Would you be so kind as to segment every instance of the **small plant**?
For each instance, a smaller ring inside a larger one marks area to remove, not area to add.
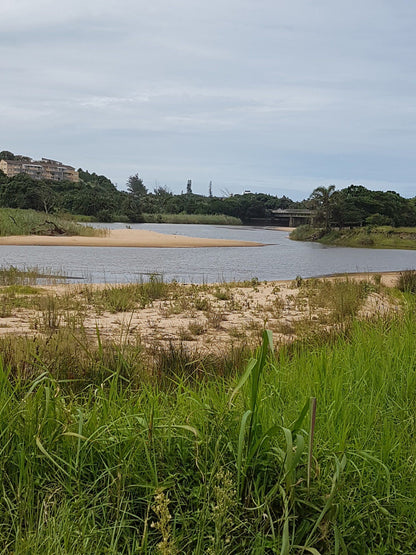
[[[215,297],[219,300],[230,300],[231,298],[231,294],[228,288],[224,288],[216,287],[214,291],[213,292],[214,297]]]
[[[41,329],[46,330],[57,330],[60,326],[62,316],[62,312],[60,308],[56,297],[52,295],[47,295],[49,296],[39,298],[41,312],[40,325]]]
[[[1,295],[0,300],[0,318],[6,318],[12,316],[12,303],[9,295]]]
[[[397,287],[400,291],[408,293],[416,293],[416,270],[410,269],[404,271],[400,273],[397,283]]]
[[[178,337],[180,341],[194,341],[194,335],[190,332],[189,328],[186,328],[182,326],[178,328],[177,333]]]
[[[162,537],[162,541],[157,544],[157,549],[161,555],[175,555],[177,551],[174,540],[172,536],[172,530],[171,521],[172,517],[169,510],[170,498],[161,490],[157,490],[154,498],[154,502],[152,509],[156,515],[157,519],[155,522],[152,522],[151,527],[159,531]]]
[[[299,275],[297,275],[292,283],[292,287],[295,288],[299,288],[303,285],[304,281],[302,277]]]
[[[375,274],[372,277],[374,284],[379,288],[381,284],[382,278],[381,274],[379,273]]]
[[[206,331],[205,325],[200,322],[196,321],[194,322],[190,322],[188,326],[188,329],[191,334],[197,336],[204,334]]]
[[[221,312],[217,311],[210,311],[205,314],[206,316],[208,325],[213,328],[217,330],[221,328],[221,323],[226,320],[226,319],[225,315]]]
[[[221,552],[224,546],[230,544],[232,536],[232,531],[235,520],[235,513],[238,507],[238,501],[235,481],[230,471],[222,468],[214,475],[213,498],[211,512],[211,518],[214,524],[214,534],[211,538],[212,545],[208,549],[207,554],[216,555]]]
[[[194,305],[197,311],[209,311],[211,308],[211,302],[205,297],[196,297],[194,300]]]

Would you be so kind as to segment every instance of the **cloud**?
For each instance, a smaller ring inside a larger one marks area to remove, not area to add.
[[[155,0],[151,3],[140,0],[39,1],[3,0],[0,6],[0,53],[2,57],[2,86],[0,90],[1,144],[10,151],[59,158],[99,173],[106,172],[115,182],[124,183],[129,173],[144,170],[149,181],[160,180],[172,187],[180,187],[190,170],[194,181],[203,183],[211,175],[237,190],[249,183],[278,190],[285,183],[295,191],[309,193],[311,184],[361,181],[391,183],[407,191],[415,173],[413,158],[415,121],[414,96],[416,90],[414,52],[416,44],[413,29],[416,4],[375,0],[334,4],[328,0],[295,0],[291,2],[280,0],[214,0],[203,4],[189,0]]]

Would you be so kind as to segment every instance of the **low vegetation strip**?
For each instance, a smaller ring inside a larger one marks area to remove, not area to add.
[[[182,224],[193,224],[216,225],[241,225],[242,223],[241,219],[236,217],[219,214],[193,214],[181,213],[177,214],[161,213],[142,213],[142,221],[148,223],[159,223]]]
[[[416,228],[396,228],[388,226],[382,226],[378,227],[370,226],[351,229],[328,230],[306,226],[300,226],[290,234],[290,238],[294,240],[307,241],[315,241],[329,245],[351,247],[378,248],[405,249],[416,249]]]
[[[72,306],[38,287],[14,284],[1,290],[9,298],[11,311],[38,303],[41,317],[32,336],[7,336],[0,339],[0,422],[1,448],[0,549],[6,553],[180,553],[219,554],[244,553],[412,553],[416,551],[415,414],[416,389],[414,272],[402,273],[399,290],[390,292],[398,310],[384,314],[380,309],[362,322],[354,319],[367,297],[381,292],[380,277],[359,284],[351,280],[296,280],[290,285],[311,326],[317,313],[324,327],[304,331],[297,341],[281,342],[278,350],[273,349],[271,333],[257,327],[257,349],[250,352],[223,343],[220,356],[191,352],[183,343],[170,343],[156,353],[151,366],[139,335],[123,329],[118,337],[104,338],[96,325],[95,341],[84,333],[84,316],[72,294]],[[147,283],[103,290],[85,289],[84,300],[99,310],[129,310],[132,301],[146,308],[159,301],[185,299],[184,287],[154,279]],[[213,303],[238,302],[233,287],[208,290],[189,288],[187,300],[195,312],[212,309]],[[262,286],[254,281],[242,285],[254,292]]]

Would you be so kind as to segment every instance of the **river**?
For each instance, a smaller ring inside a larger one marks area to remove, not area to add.
[[[68,281],[80,281],[92,283],[103,283],[128,282],[146,279],[152,274],[161,274],[166,281],[176,280],[180,282],[193,283],[245,280],[255,277],[262,281],[292,279],[297,276],[308,277],[339,273],[404,270],[416,267],[416,250],[364,249],[323,246],[317,243],[296,242],[288,239],[288,233],[265,228],[230,226],[163,224],[135,224],[130,226],[135,229],[145,229],[163,233],[214,238],[246,240],[264,243],[262,247],[183,248],[65,247],[15,246],[0,246],[0,266],[5,267],[12,265],[21,269],[36,267],[47,272],[64,274],[69,277]],[[97,226],[115,229],[125,228],[126,224],[97,224]]]

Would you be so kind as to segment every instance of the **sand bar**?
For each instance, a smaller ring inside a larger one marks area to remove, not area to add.
[[[122,229],[118,230],[109,230],[105,236],[50,236],[34,235],[8,236],[0,237],[0,245],[52,246],[79,246],[102,247],[126,247],[181,248],[216,247],[243,247],[264,246],[260,243],[245,241],[190,237],[179,235],[171,235],[145,230]]]

